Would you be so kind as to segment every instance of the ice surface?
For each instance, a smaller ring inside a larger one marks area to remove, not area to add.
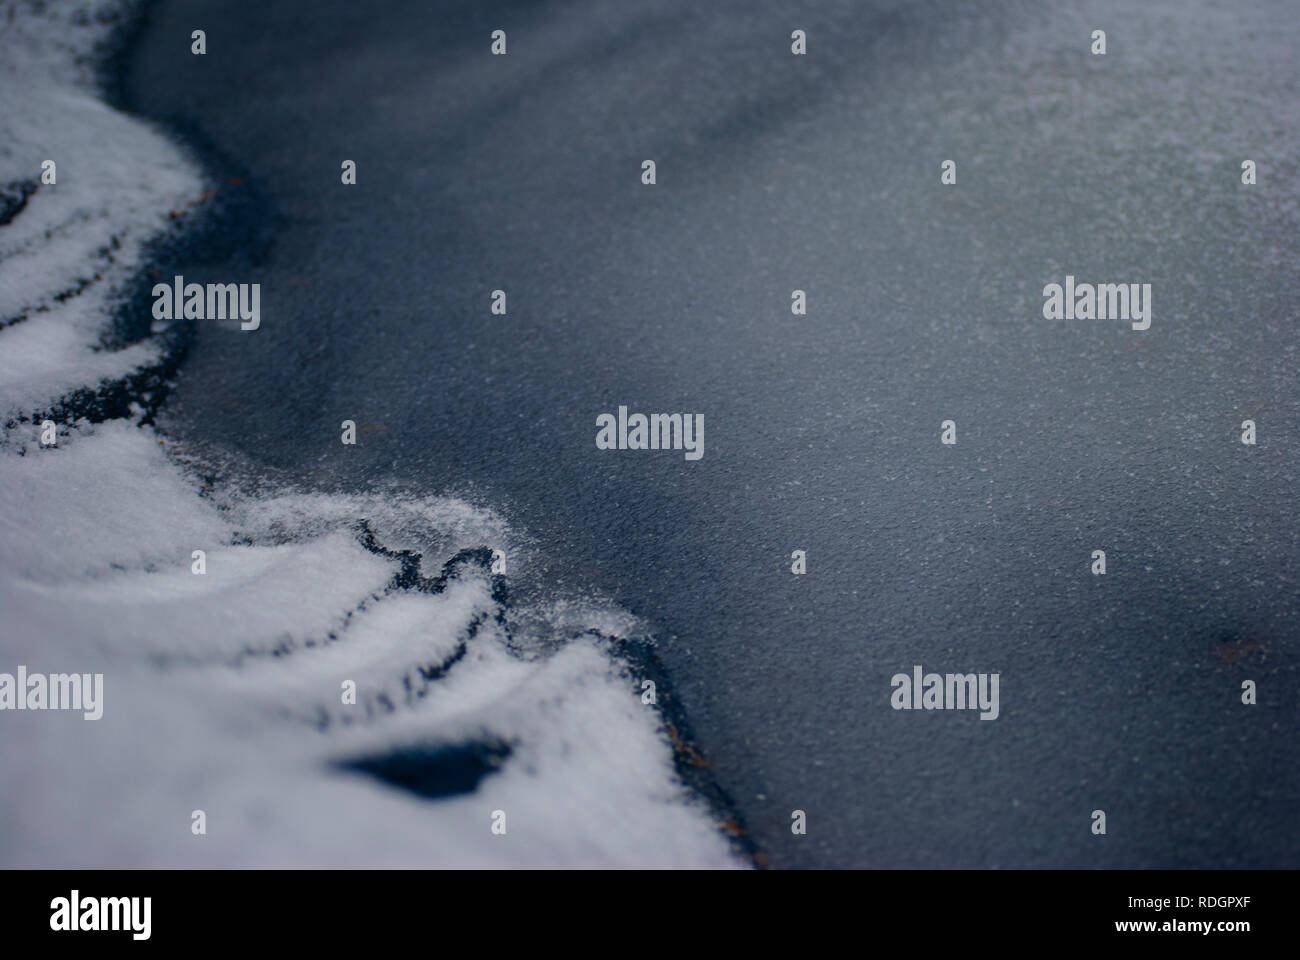
[[[150,117],[195,116],[214,149],[257,175],[274,209],[291,214],[263,271],[267,334],[283,352],[243,336],[206,337],[187,363],[163,422],[181,438],[223,443],[340,489],[378,477],[424,489],[431,477],[504,506],[572,581],[598,585],[653,621],[698,741],[757,841],[777,866],[1030,867],[1257,866],[1300,861],[1294,696],[1244,710],[1233,690],[1245,675],[1274,690],[1294,689],[1300,543],[1296,535],[1300,185],[1296,83],[1300,30],[1293,0],[857,1],[791,5],[773,0],[522,5],[389,0],[380,19],[361,5],[188,0],[161,4],[127,76],[133,104]],[[996,723],[926,723],[891,710],[889,677],[914,666],[1002,672],[1002,712]],[[631,409],[704,412],[710,440],[703,460],[596,450],[594,416],[628,403]],[[1152,282],[1153,326],[1044,320],[1041,290],[1069,274],[1090,282]],[[202,16],[228,22],[221,71],[198,70],[173,33]],[[1126,826],[1099,844],[1079,818],[1105,804],[1124,806]],[[342,417],[386,427],[337,457]],[[497,25],[509,30],[510,56],[491,57],[484,38]],[[509,317],[487,313],[492,288],[509,290]],[[358,160],[357,187],[339,185],[337,162]],[[1108,550],[1108,576],[1089,574],[1091,549]],[[1246,417],[1261,425],[1258,447],[1237,441]],[[808,31],[808,56],[789,55],[793,28]],[[809,575],[790,575],[793,549],[808,550]],[[809,835],[791,834],[790,810],[809,812]],[[1268,650],[1247,668],[1220,650]],[[957,421],[958,446],[939,444],[940,423]],[[808,292],[808,316],[791,316],[792,290]],[[658,161],[658,185],[640,184],[642,160]],[[1240,183],[1243,159],[1259,162],[1259,184]],[[1107,55],[1088,52],[1093,29],[1107,30]],[[942,185],[940,163],[952,158],[959,182]]]

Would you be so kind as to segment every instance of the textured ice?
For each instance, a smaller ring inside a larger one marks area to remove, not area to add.
[[[598,585],[654,620],[699,742],[755,839],[777,866],[1242,866],[1300,862],[1295,697],[1278,696],[1245,711],[1233,691],[1245,676],[1277,691],[1295,689],[1300,557],[1295,520],[1300,413],[1295,308],[1300,299],[1297,55],[1300,31],[1294,0],[1026,0],[957,4],[945,0],[576,2],[535,5],[390,0],[381,19],[358,5],[192,0],[161,4],[127,76],[132,103],[151,117],[194,116],[215,150],[256,174],[287,223],[263,272],[267,333],[283,353],[238,336],[207,337],[186,366],[165,421],[178,437],[227,444],[339,488],[378,477],[423,488],[435,476],[503,505],[575,580]],[[1002,674],[1002,711],[996,723],[914,723],[889,707],[889,677],[916,664]],[[703,460],[597,451],[594,416],[626,402],[631,409],[702,411],[711,426]],[[1153,283],[1153,326],[1044,320],[1041,290],[1065,278]],[[200,71],[173,37],[185,18],[226,19],[225,71]],[[343,416],[387,426],[339,457],[335,430]],[[1087,812],[1108,805],[1126,810],[1103,844],[1087,831]],[[1248,416],[1261,424],[1260,445],[1242,446],[1236,430]],[[508,29],[510,55],[491,57],[486,33]],[[337,160],[358,159],[358,186],[339,185]],[[509,290],[509,317],[487,313],[492,288]],[[1087,572],[1092,548],[1109,551],[1106,578]],[[790,575],[789,553],[808,550],[809,575]],[[793,28],[808,31],[808,56],[789,55]],[[790,810],[809,812],[809,835],[791,834]],[[792,289],[808,292],[808,316],[790,315]],[[956,448],[937,442],[947,418],[959,425]],[[1240,183],[1243,159],[1259,162],[1259,184]],[[1107,55],[1088,52],[1093,29],[1107,30]],[[657,186],[639,183],[643,160],[657,160]],[[957,163],[958,184],[940,184],[943,160]]]

